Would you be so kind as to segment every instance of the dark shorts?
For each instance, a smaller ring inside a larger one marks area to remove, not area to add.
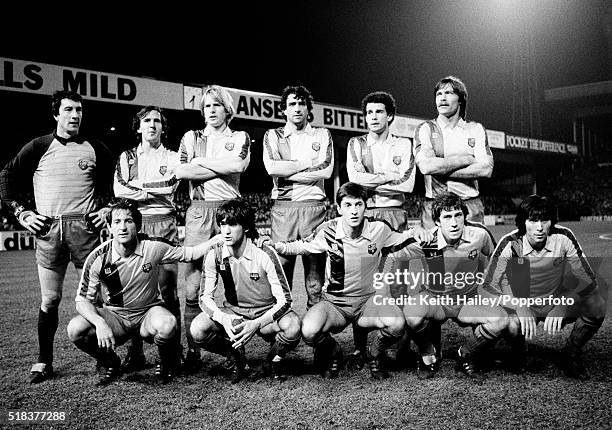
[[[117,345],[121,345],[134,336],[139,335],[141,326],[148,312],[155,306],[162,306],[161,302],[148,307],[136,310],[125,310],[127,309],[116,310],[105,306],[97,309],[98,312],[111,329]]]
[[[358,297],[337,296],[323,292],[321,301],[324,301],[328,303],[347,321],[346,325],[357,321],[361,316],[373,316],[369,310],[369,308],[373,307],[373,295]]]
[[[68,214],[54,218],[49,232],[45,235],[36,239],[36,256],[37,264],[48,269],[54,269],[66,266],[71,260],[77,269],[81,269],[87,257],[100,243],[99,232],[89,229],[83,214]]]
[[[220,232],[220,229],[216,221],[216,209],[225,201],[205,202],[207,201],[194,200],[186,212],[185,221],[185,237],[184,246],[194,246],[199,244],[208,240]]]
[[[387,208],[380,207],[376,208],[368,208],[366,211],[366,216],[377,218],[388,222],[395,230],[403,231],[407,229],[407,218],[406,211],[400,207],[389,207]]]
[[[315,230],[320,225],[325,221],[326,209],[324,202],[320,201],[288,202],[276,200],[271,210],[271,237],[273,242],[284,241],[290,241],[310,236]]]
[[[254,307],[249,308],[234,306],[226,302],[225,302],[220,309],[222,312],[227,313],[233,315],[237,315],[249,320],[252,320],[258,318],[264,314],[274,306],[274,304],[266,305],[268,306]],[[289,308],[287,312],[292,311]]]
[[[146,234],[150,237],[160,237],[170,241],[173,245],[178,245],[177,223],[174,215],[143,215],[141,232]]]

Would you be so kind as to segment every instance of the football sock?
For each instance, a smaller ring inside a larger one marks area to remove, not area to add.
[[[363,328],[358,326],[355,321],[352,325],[353,331],[354,347],[356,351],[360,351],[363,354],[365,354],[367,350],[367,345],[368,335],[369,331]]]
[[[399,340],[401,333],[394,333],[386,328],[378,330],[378,334],[370,344],[369,352],[372,358],[377,358],[391,345]]]
[[[49,308],[47,313],[40,309],[39,308],[38,327],[39,353],[38,362],[50,364],[53,362],[53,346],[54,338],[58,325],[58,307],[53,308]]]
[[[325,362],[330,359],[335,347],[337,344],[334,338],[328,333],[320,333],[309,341],[304,339],[305,343],[315,348],[315,359]]]
[[[128,355],[137,356],[139,355],[144,354],[143,349],[143,342],[142,338],[138,335],[134,335],[136,336],[133,336],[128,347]]]
[[[208,351],[214,353],[228,357],[232,352],[232,344],[230,340],[224,336],[223,336],[211,331],[200,341],[194,343],[195,347],[199,348],[203,348]]]
[[[602,318],[583,317],[579,317],[576,321],[567,342],[567,347],[576,351],[580,351],[584,345],[588,342],[599,329],[603,323],[604,319]]]
[[[430,322],[429,335],[432,343],[435,349],[435,353],[439,355],[441,354],[441,329],[443,322],[435,320],[431,320]]]
[[[274,343],[271,346],[270,352],[269,356],[272,357],[273,355],[283,357],[290,351],[296,347],[299,343],[300,339],[299,334],[296,339],[290,339],[281,332],[276,334]]]
[[[105,348],[99,348],[97,338],[95,331],[92,330],[89,334],[74,341],[75,346],[86,353],[102,363],[103,367],[112,367],[116,365],[119,358],[113,350],[108,350]]]
[[[160,360],[163,366],[167,367],[171,367],[176,364],[175,361],[176,356],[175,351],[175,345],[173,339],[167,339],[163,338],[155,334],[154,341],[158,348]]]
[[[187,299],[186,302],[184,315],[185,321],[185,330],[188,347],[190,349],[196,349],[197,347],[191,335],[190,330],[191,325],[196,316],[200,314],[201,310],[197,299],[193,300]]]
[[[420,326],[413,330],[412,335],[413,339],[419,350],[419,353],[423,356],[434,355],[436,351],[435,347],[430,335],[432,325],[431,321],[427,319],[423,319],[423,321]]]
[[[486,324],[479,324],[474,331],[474,335],[471,339],[467,341],[465,345],[460,348],[462,355],[476,354],[483,349],[491,345],[497,341],[499,335],[493,332],[486,327]]]

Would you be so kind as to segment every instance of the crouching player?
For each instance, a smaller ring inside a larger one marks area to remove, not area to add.
[[[355,321],[359,327],[371,330],[378,329],[378,335],[369,346],[368,359],[371,375],[375,380],[387,376],[380,365],[380,359],[387,347],[397,341],[403,334],[405,324],[401,309],[394,305],[374,302],[373,277],[381,262],[381,257],[394,248],[398,249],[414,241],[412,229],[401,233],[394,230],[384,221],[363,217],[366,209],[367,193],[365,187],[349,181],[340,187],[336,196],[340,217],[323,223],[314,236],[306,240],[274,243],[276,249],[280,254],[297,255],[327,252],[326,275],[322,300],[306,312],[302,324],[302,336],[305,342],[314,347],[315,365],[319,367],[323,377],[334,378],[338,373],[342,359],[342,350],[330,333],[338,333]],[[427,233],[419,228],[418,240],[424,239]]]
[[[452,193],[438,195],[432,202],[432,215],[437,227],[433,231],[434,240],[420,247],[413,243],[391,256],[398,258],[420,258],[424,260],[424,269],[425,281],[414,302],[410,303],[403,308],[408,328],[413,332],[413,338],[419,350],[420,356],[417,369],[417,375],[421,380],[433,377],[440,364],[441,352],[431,336],[431,323],[441,323],[452,317],[458,324],[473,326],[474,336],[459,348],[456,369],[471,377],[481,377],[473,359],[485,348],[494,344],[507,327],[507,315],[502,307],[488,304],[480,304],[477,294],[478,286],[484,280],[484,270],[495,245],[490,232],[481,224],[465,221],[469,210],[461,198]]]
[[[300,336],[300,321],[298,315],[291,310],[292,298],[287,280],[276,252],[268,244],[258,248],[253,241],[258,235],[255,225],[255,216],[247,201],[240,199],[233,199],[222,204],[217,210],[216,220],[220,228],[223,241],[210,250],[205,258],[200,295],[200,306],[203,311],[193,321],[190,328],[191,334],[197,346],[229,358],[233,361],[231,381],[235,384],[244,377],[246,363],[244,347],[256,333],[271,343],[265,366],[273,378],[280,381],[286,379],[281,362],[285,355],[299,344]],[[221,309],[216,304],[214,298],[219,276],[223,280],[225,300]]]
[[[97,385],[106,385],[120,375],[120,359],[113,349],[138,334],[146,341],[153,342],[158,346],[161,364],[160,378],[163,383],[171,380],[177,364],[176,343],[172,341],[177,325],[176,319],[163,305],[158,285],[158,265],[197,260],[207,252],[213,240],[193,247],[174,246],[163,239],[151,239],[137,235],[142,223],[142,216],[135,201],[124,199],[118,199],[111,203],[107,219],[113,238],[97,247],[87,258],[76,296],[76,309],[79,314],[70,321],[67,329],[69,338],[77,347],[98,360],[106,370]],[[103,307],[95,307],[99,297],[103,300]]]
[[[503,237],[495,250],[487,271],[482,293],[491,292],[497,295],[502,294],[503,304],[509,308],[510,320],[508,329],[513,350],[511,366],[517,373],[525,370],[525,339],[531,339],[535,336],[538,322],[544,322],[544,331],[551,335],[559,333],[565,324],[575,322],[565,346],[562,363],[563,369],[567,376],[586,380],[589,376],[581,360],[581,350],[602,325],[605,314],[605,302],[599,292],[596,278],[576,238],[570,229],[557,225],[557,208],[548,198],[536,195],[528,196],[520,205],[515,220],[517,229]],[[531,299],[534,305],[529,306],[527,299]],[[524,303],[518,302],[522,298]]]

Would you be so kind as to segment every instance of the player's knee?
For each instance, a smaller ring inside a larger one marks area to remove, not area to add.
[[[208,316],[202,313],[192,321],[191,325],[189,329],[192,337],[194,341],[199,342],[206,338],[208,332],[212,330],[212,322],[208,317]]]
[[[507,318],[506,323],[506,330],[507,334],[511,337],[518,337],[521,333],[521,327],[520,322],[517,316],[516,315],[512,315]]]
[[[198,298],[199,290],[199,283],[194,285],[187,282],[185,285],[185,297],[186,301],[198,301],[199,297]]]
[[[404,330],[405,326],[405,319],[398,317],[386,317],[382,318],[382,322],[386,330],[392,333],[400,333]]]
[[[78,316],[71,319],[67,327],[67,333],[69,338],[72,343],[82,338],[86,335],[90,328],[88,324],[83,324],[83,319]]]
[[[177,324],[176,318],[170,314],[165,314],[155,318],[154,325],[156,332],[160,337],[167,338],[174,336],[176,330]]]
[[[604,316],[606,311],[606,305],[603,299],[600,294],[592,294],[586,298],[582,306],[584,310],[585,316],[593,318],[599,318]]]
[[[41,309],[46,312],[47,312],[51,309],[57,308],[59,306],[62,297],[61,292],[48,292],[42,295],[41,305]]]
[[[322,326],[318,324],[315,324],[311,321],[303,320],[301,327],[301,333],[302,337],[306,343],[311,343],[315,341],[322,332]]]
[[[290,313],[285,316],[286,320],[281,327],[284,334],[287,338],[294,339],[301,335],[301,328],[300,319],[298,315],[294,313]]]
[[[405,320],[406,324],[407,327],[413,330],[416,329],[422,325],[424,318],[420,317],[413,317],[405,316]]]
[[[508,320],[506,317],[498,316],[492,316],[488,318],[486,322],[491,329],[492,330],[499,333],[503,332],[508,326]]]

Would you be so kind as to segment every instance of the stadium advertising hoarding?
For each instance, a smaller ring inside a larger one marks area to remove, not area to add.
[[[59,88],[69,89],[81,94],[85,99],[142,106],[147,105],[156,105],[164,108],[178,110],[199,110],[199,104],[202,94],[202,87],[130,76],[105,73],[83,69],[15,59],[0,57],[0,90],[13,91],[49,95]],[[280,96],[238,89],[228,88],[233,96],[238,118],[285,123],[285,118],[280,107]],[[363,114],[360,110],[328,104],[314,103],[311,121],[314,126],[361,133],[366,130]],[[486,130],[490,147],[504,149],[510,142],[511,148],[524,149],[523,140],[534,141],[526,144],[528,150],[577,154],[577,146],[506,135],[502,131]],[[396,115],[396,119],[391,125],[391,132],[397,135],[412,138],[416,127],[424,119],[408,116]],[[551,150],[556,144],[564,147],[563,151]]]
[[[237,118],[281,123],[285,123],[286,119],[280,106],[281,98],[280,96],[232,88],[228,88],[234,99],[234,103]],[[363,115],[361,111],[344,107],[326,104],[314,103],[310,119],[314,126],[347,131],[364,132],[366,127]],[[412,137],[416,126],[424,120],[413,118],[398,115],[391,126],[391,132],[401,136]],[[199,110],[199,101],[202,95],[202,87],[184,86],[184,92],[185,100],[184,109]]]
[[[0,251],[8,251],[31,250],[35,249],[36,247],[35,235],[29,231],[23,230],[16,231],[0,231]],[[111,238],[107,228],[103,228],[100,232],[100,241],[103,242]]]
[[[559,142],[548,141],[539,139],[525,137],[510,135],[506,135],[506,148],[527,151],[541,152],[563,154],[578,155],[578,150],[576,145]]]
[[[164,108],[183,110],[183,85],[181,84],[128,76],[104,73],[88,70],[42,63],[11,59],[0,57],[0,90],[23,92],[41,94],[51,94],[59,88],[69,89],[81,94],[84,98],[93,100],[136,105],[157,105]]]
[[[487,139],[488,143],[491,148],[505,149],[505,133],[500,131],[486,129]]]

